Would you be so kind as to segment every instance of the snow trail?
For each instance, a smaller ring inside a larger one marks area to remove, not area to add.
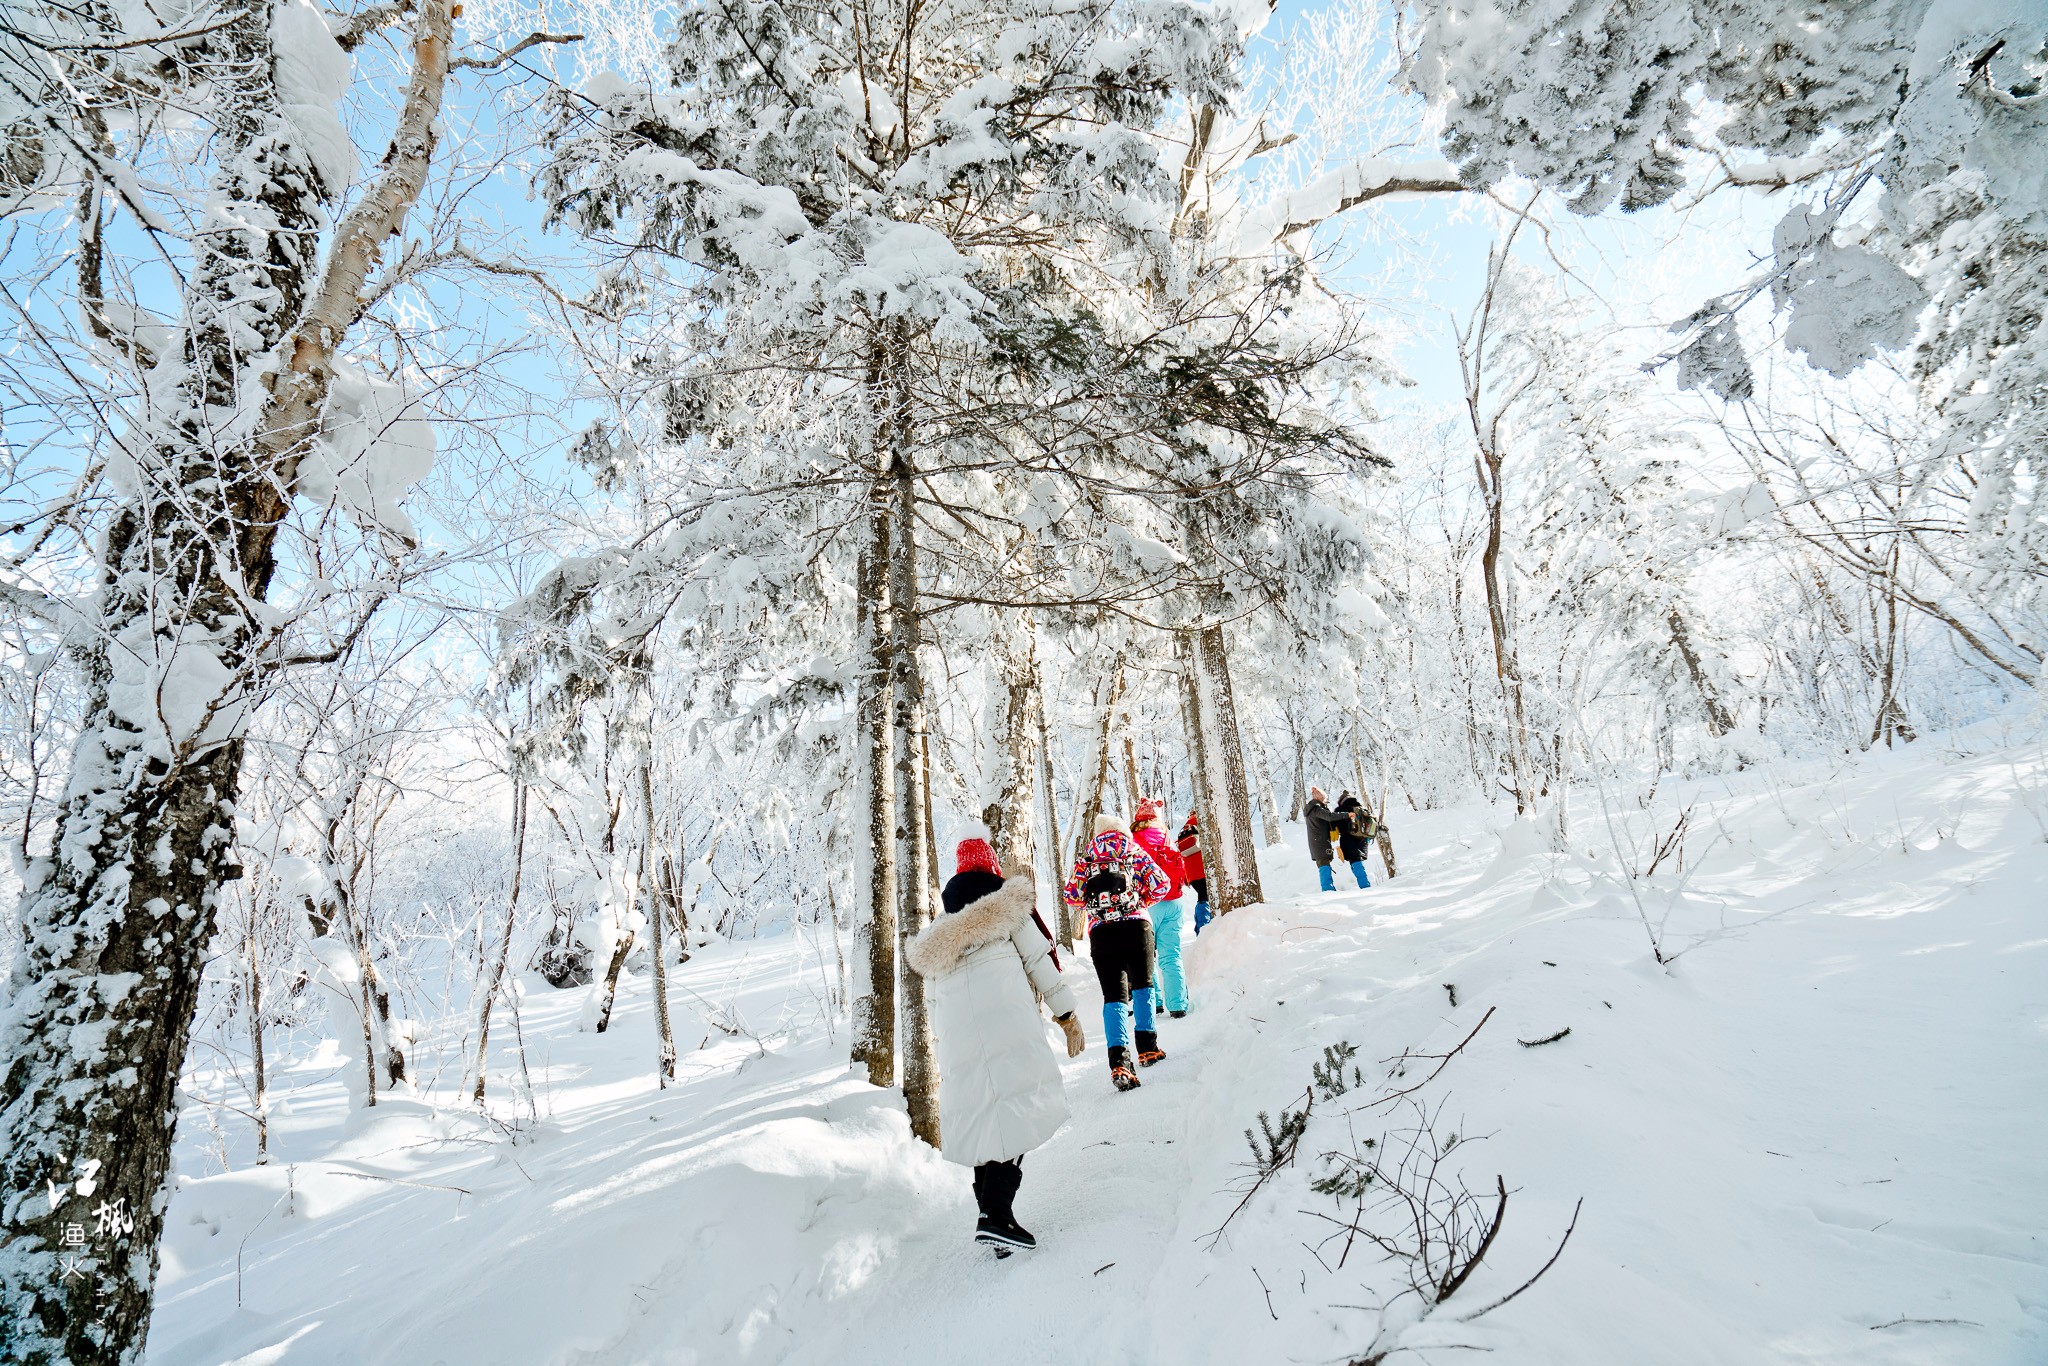
[[[1072,1118],[1052,1140],[1026,1157],[1016,1214],[1039,1241],[1039,1249],[1002,1259],[970,1241],[976,1216],[965,1168],[946,1164],[952,1177],[944,1190],[932,1192],[888,1279],[875,1279],[836,1306],[840,1331],[807,1340],[787,1361],[820,1366],[855,1360],[970,1360],[999,1340],[1006,1363],[1072,1362],[1076,1344],[1090,1344],[1090,1359],[1148,1361],[1147,1306],[1167,1248],[1185,1235],[1180,1218],[1188,1185],[1187,1136],[1213,1029],[1223,1012],[1197,999],[1186,1019],[1158,1019],[1166,1060],[1142,1071],[1142,1087],[1122,1094],[1111,1086],[1101,1033],[1102,993],[1087,956],[1062,952],[1065,974],[1079,997],[1089,1048],[1063,1065],[1063,1078]]]
[[[1359,1250],[1341,1264],[1307,1184],[1326,1151],[1380,1132],[1378,1117],[1319,1106],[1297,1165],[1263,1188],[1212,1247],[1246,1180],[1244,1127],[1300,1098],[1323,1046],[1348,1039],[1376,1096],[1401,1050],[1444,1051],[1496,1012],[1428,1094],[1476,1189],[1504,1175],[1514,1204],[1469,1302],[1497,1299],[1543,1263],[1582,1196],[1579,1227],[1550,1277],[1506,1309],[1471,1324],[1443,1317],[1402,1331],[1404,1349],[1484,1348],[1519,1366],[1723,1366],[1727,1363],[2033,1366],[2048,1356],[2048,1160],[2031,1138],[2048,1118],[2048,936],[2040,927],[2048,848],[2026,803],[2048,774],[2040,751],[1871,759],[1808,784],[1700,785],[1692,863],[1637,885],[1678,960],[1657,966],[1627,888],[1598,850],[1552,853],[1525,828],[1490,829],[1483,807],[1410,817],[1397,833],[1407,874],[1371,891],[1321,894],[1297,848],[1261,854],[1271,904],[1225,917],[1187,945],[1194,1013],[1160,1023],[1167,1058],[1129,1095],[1109,1086],[1093,971],[1069,960],[1090,1047],[1063,1067],[1072,1121],[1027,1160],[1017,1211],[1041,1247],[1001,1261],[974,1243],[969,1174],[910,1138],[900,1099],[855,1078],[820,1015],[818,951],[798,936],[706,948],[671,979],[682,1056],[676,1088],[655,1092],[646,980],[627,978],[612,1033],[579,1032],[582,993],[531,987],[523,1009],[544,1123],[516,1143],[466,1109],[403,1100],[350,1116],[333,1055],[295,1059],[280,1079],[274,1165],[200,1177],[205,1127],[187,1115],[186,1175],[173,1202],[149,1366],[425,1366],[474,1362],[638,1366],[946,1366],[967,1360],[1191,1366],[1350,1360],[1370,1343],[1400,1268]]]

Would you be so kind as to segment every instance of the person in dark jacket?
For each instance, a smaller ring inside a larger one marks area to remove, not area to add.
[[[1330,865],[1333,857],[1332,837],[1341,819],[1330,808],[1327,795],[1321,787],[1310,787],[1310,799],[1302,811],[1310,856],[1317,866],[1321,889],[1330,893],[1337,890]]]
[[[1360,889],[1368,889],[1370,884],[1365,863],[1370,843],[1367,832],[1371,827],[1371,816],[1360,799],[1347,791],[1341,794],[1333,813],[1338,817],[1337,835],[1341,856],[1348,863]]]

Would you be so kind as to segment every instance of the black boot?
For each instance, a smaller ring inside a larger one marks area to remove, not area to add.
[[[1009,1256],[1013,1250],[1033,1250],[1036,1246],[1035,1237],[1015,1222],[1014,1218],[998,1222],[984,1216],[977,1224],[976,1242],[995,1247],[999,1257]]]
[[[1129,1050],[1122,1045],[1113,1045],[1108,1050],[1113,1083],[1119,1091],[1127,1091],[1141,1085],[1136,1072],[1131,1065]]]
[[[1021,1157],[1010,1161],[984,1164],[976,1167],[976,1196],[982,1212],[977,1224],[976,1241],[994,1247],[999,1257],[1009,1256],[1013,1250],[1030,1250],[1036,1247],[1036,1239],[1015,1220],[1013,1209],[1014,1198],[1021,1185]]]
[[[1137,1058],[1140,1065],[1148,1067],[1164,1060],[1166,1056],[1159,1046],[1156,1031],[1136,1031]]]

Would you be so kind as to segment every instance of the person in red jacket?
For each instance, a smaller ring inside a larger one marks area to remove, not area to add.
[[[1208,896],[1205,868],[1199,840],[1197,813],[1191,809],[1178,835],[1177,850],[1182,861],[1185,884],[1194,889],[1196,896],[1193,926],[1197,935],[1212,919]]]
[[[1162,803],[1155,799],[1143,799],[1137,804],[1132,824],[1133,837],[1167,877],[1170,887],[1165,897],[1150,907],[1162,1004],[1173,1019],[1186,1016],[1189,1006],[1181,958],[1183,918],[1181,895],[1185,884],[1183,863],[1175,847],[1169,843],[1162,827]],[[1140,1063],[1147,1061],[1141,1052]]]

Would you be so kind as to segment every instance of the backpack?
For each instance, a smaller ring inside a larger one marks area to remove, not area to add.
[[[1346,829],[1352,836],[1370,841],[1376,838],[1379,830],[1379,822],[1363,809],[1355,809],[1346,813]]]
[[[1111,920],[1123,918],[1137,909],[1137,901],[1126,877],[1114,869],[1106,868],[1090,876],[1082,885],[1084,905],[1096,920]]]

